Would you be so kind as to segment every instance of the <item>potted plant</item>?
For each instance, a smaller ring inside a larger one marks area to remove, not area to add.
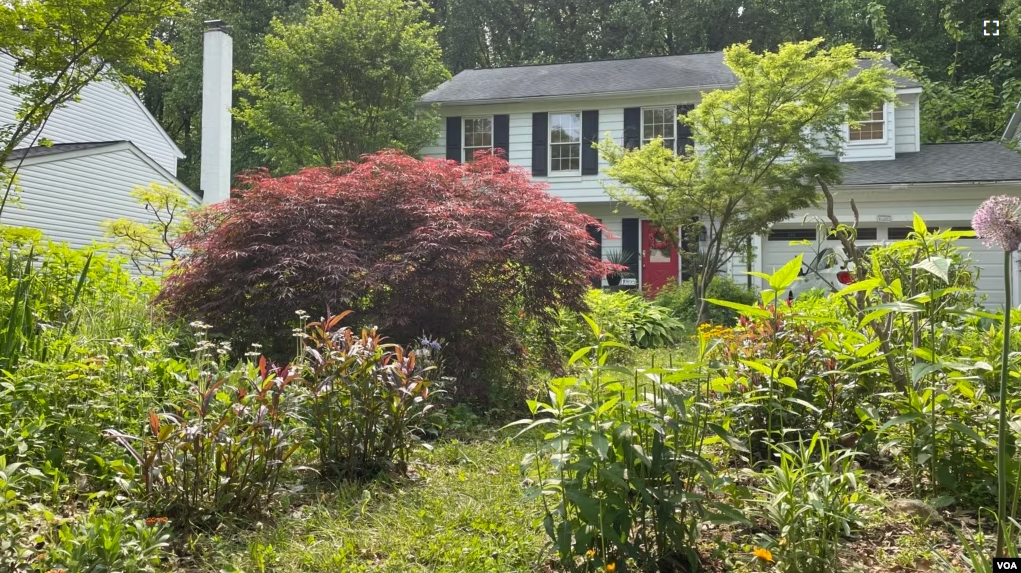
[[[623,249],[608,249],[604,254],[604,260],[610,264],[626,267],[631,262],[633,255],[630,251]],[[621,282],[622,278],[633,275],[627,270],[619,270],[612,273],[606,276],[607,284],[612,287],[618,286]]]

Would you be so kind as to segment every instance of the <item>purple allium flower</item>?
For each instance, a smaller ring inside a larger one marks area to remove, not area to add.
[[[1001,195],[989,198],[977,210],[972,221],[972,226],[978,236],[988,248],[999,247],[1005,251],[1012,252],[1018,249],[1021,242],[1021,201],[1019,197]]]

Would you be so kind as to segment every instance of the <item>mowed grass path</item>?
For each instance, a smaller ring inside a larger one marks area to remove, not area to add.
[[[201,558],[203,570],[252,573],[265,571],[282,572],[312,571],[421,573],[524,572],[541,570],[546,560],[545,535],[541,529],[541,501],[525,502],[518,465],[528,446],[526,442],[510,444],[496,437],[468,442],[451,441],[437,444],[432,452],[420,448],[413,463],[412,481],[383,485],[375,483],[344,487],[331,493],[321,493],[312,502],[292,510],[261,531],[242,534],[207,545],[216,547]]]

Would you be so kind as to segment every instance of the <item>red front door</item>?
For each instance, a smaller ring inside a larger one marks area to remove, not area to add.
[[[655,296],[657,291],[668,284],[676,284],[678,276],[678,253],[669,243],[665,235],[659,233],[657,228],[651,225],[648,220],[642,220],[642,291],[649,297]]]

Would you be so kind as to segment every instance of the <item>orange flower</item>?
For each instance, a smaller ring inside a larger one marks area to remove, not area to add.
[[[762,548],[754,548],[753,555],[757,558],[771,563],[775,562],[774,561],[772,554],[768,549]]]
[[[591,558],[595,556],[595,552],[596,553],[594,549],[589,549],[585,554],[587,558]]]
[[[151,517],[145,519],[145,524],[148,526],[153,526],[159,524],[165,524],[168,522],[168,518],[164,517]]]
[[[610,563],[606,565],[606,571],[610,573],[614,572],[616,568],[616,567],[615,563]]]

